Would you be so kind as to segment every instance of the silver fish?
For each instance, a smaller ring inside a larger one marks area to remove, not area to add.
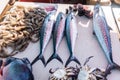
[[[77,29],[77,24],[76,19],[73,13],[74,12],[70,12],[67,17],[66,19],[66,23],[65,26],[66,24],[65,30],[66,38],[68,47],[70,54],[70,55],[65,65],[65,67],[72,61],[74,61],[80,65],[80,64],[79,60],[75,57],[73,53],[74,53],[74,48],[77,36],[77,32],[78,34]]]
[[[60,12],[57,17],[56,20],[56,21],[53,32],[53,43],[54,51],[52,55],[48,60],[47,63],[49,63],[52,59],[56,59],[62,63],[64,62],[62,60],[57,53],[57,50],[60,44],[60,43],[62,40],[64,34],[65,26],[65,19],[66,19],[64,14],[61,12]]]
[[[35,58],[31,64],[32,65],[37,61],[40,59],[44,65],[45,67],[46,63],[45,60],[43,56],[44,51],[51,37],[54,23],[54,12],[50,12],[52,13],[49,13],[46,17],[40,32],[40,51],[39,55]]]
[[[105,77],[109,74],[112,69],[119,69],[120,71],[120,66],[118,65],[113,61],[112,54],[111,40],[110,35],[110,28],[109,28],[106,20],[105,17],[104,13],[100,5],[98,3],[94,8],[93,23],[93,29],[95,36],[96,36],[99,43],[108,61],[108,66],[105,73]]]

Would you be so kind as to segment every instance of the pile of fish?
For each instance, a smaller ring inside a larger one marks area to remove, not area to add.
[[[0,57],[6,57],[11,56],[17,53],[16,52],[16,51],[20,52],[25,50],[28,45],[30,41],[33,42],[34,42],[38,41],[39,37],[39,31],[41,27],[45,17],[47,14],[44,9],[40,8],[29,7],[27,8],[28,7],[18,6],[13,6],[11,10],[6,12],[6,13],[3,17],[0,22]],[[12,53],[8,53],[7,48],[10,47],[11,47],[13,51],[10,52]]]
[[[78,63],[79,64],[80,64],[79,60],[74,56],[74,48],[77,36],[77,24],[76,19],[73,12],[70,12],[67,16],[67,17],[64,16],[66,15],[61,12],[58,15],[56,21],[54,21],[56,19],[52,18],[56,15],[54,15],[55,13],[53,12],[49,14],[48,13],[47,17],[46,17],[41,29],[40,34],[40,52],[38,56],[33,60],[32,65],[36,62],[36,61],[41,60],[45,67],[52,59],[56,59],[59,60],[62,64],[63,62],[62,60],[57,53],[57,50],[64,35],[65,33],[66,35],[66,37],[68,48],[70,52],[70,56],[65,65],[66,66],[72,61],[74,61]],[[53,46],[54,48],[52,56],[49,58],[47,62],[46,63],[43,55],[43,54],[46,47],[51,37],[52,33],[53,30]],[[54,22],[55,22],[55,26],[54,27]],[[54,31],[53,29],[54,28]]]

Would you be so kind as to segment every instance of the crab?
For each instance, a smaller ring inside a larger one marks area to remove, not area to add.
[[[21,59],[12,57],[9,57],[5,60],[0,60],[0,80],[34,80],[34,77],[32,73],[32,68],[28,59],[26,58]]]
[[[49,80],[76,80],[78,72],[79,72],[78,68],[70,67],[66,67],[68,68],[58,68],[54,71],[53,72],[51,68],[49,72],[51,73],[51,77],[50,75]]]
[[[105,78],[103,74],[104,74],[104,70],[97,68],[91,68],[90,66],[86,65],[89,61],[91,57],[92,58],[94,56],[91,56],[87,58],[83,66],[80,66],[78,75],[77,80],[104,80]]]

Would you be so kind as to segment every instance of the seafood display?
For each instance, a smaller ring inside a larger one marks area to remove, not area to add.
[[[55,26],[53,32],[53,46],[54,52],[50,58],[48,59],[47,63],[49,63],[52,59],[56,59],[60,61],[62,63],[64,62],[62,60],[57,53],[57,50],[63,37],[65,29],[65,22],[66,18],[64,14],[61,12],[60,12],[57,17],[55,24]]]
[[[111,79],[107,76],[110,74],[111,70],[115,69],[120,70],[120,66],[114,62],[117,62],[113,60],[112,52],[113,54],[115,50],[112,51],[111,38],[110,33],[110,29],[111,29],[108,25],[103,11],[101,6],[99,4],[95,5],[94,10],[94,14],[92,11],[89,6],[84,5],[80,4],[76,4],[72,6],[65,6],[64,10],[58,10],[58,14],[56,15],[58,6],[51,6],[51,4],[46,7],[42,4],[29,7],[22,6],[21,4],[17,4],[19,5],[13,5],[9,12],[8,10],[6,13],[0,20],[0,80],[104,80]],[[90,34],[92,30],[93,29],[93,33],[96,37],[100,46],[96,45],[96,43],[94,43],[94,37]],[[52,65],[47,65],[54,59],[58,60],[58,61],[63,64],[60,64],[56,62],[51,64]],[[102,49],[104,54],[106,58],[106,59],[102,58],[101,53],[100,55],[97,53],[101,51]],[[95,57],[94,61],[88,65],[89,60],[94,56]],[[43,65],[44,66],[37,64],[33,66],[36,62],[38,62],[40,59]],[[86,59],[86,61],[81,61],[87,56],[91,56]],[[107,63],[103,60],[106,60],[107,59],[108,64],[107,68],[105,65]],[[66,10],[66,15],[63,11],[68,7],[70,8]],[[51,42],[49,46],[50,39],[51,40],[53,40],[51,46]],[[70,64],[73,60],[76,63]],[[98,47],[102,47],[100,51],[97,50],[100,48]],[[100,64],[96,62],[100,62],[98,60],[101,60]],[[22,58],[25,56],[27,56],[27,58]],[[14,57],[23,57],[21,58],[16,58]],[[34,61],[28,60],[28,59],[32,59]],[[86,16],[84,17],[78,17],[80,16]],[[34,54],[35,58],[32,58]],[[53,68],[57,66],[57,68],[53,69]],[[48,71],[50,73],[50,77],[48,73]],[[42,6],[40,7],[35,7],[37,6]],[[29,43],[31,45],[28,47]],[[17,54],[21,52],[22,54]],[[83,62],[83,65],[80,64]],[[10,3],[14,4],[14,2]],[[35,4],[37,3],[33,3],[31,4]],[[92,22],[91,24],[91,20],[93,20]],[[91,27],[92,25],[93,27],[92,29]],[[29,54],[25,53],[30,53],[30,56]],[[94,18],[92,19],[89,18]],[[79,33],[80,35],[77,34]],[[115,47],[114,43],[113,44]],[[45,60],[48,59],[47,61]],[[91,65],[92,67],[89,66]],[[33,72],[32,70],[33,67]]]
[[[91,7],[89,7],[85,5],[80,4],[76,4],[72,7],[73,6],[69,6],[69,9],[66,9],[66,14],[67,14],[71,11],[75,12],[75,14],[76,12],[78,16],[83,16],[84,15],[88,18],[92,18],[93,17],[93,13],[90,8]]]
[[[11,10],[6,12],[6,13],[3,17],[0,22],[0,35],[1,33],[0,38],[0,57],[5,57],[12,56],[16,54],[16,50],[18,52],[24,51],[27,47],[28,46],[30,41],[33,42],[34,42],[38,41],[39,37],[39,31],[41,27],[44,20],[44,18],[47,14],[44,9],[40,8],[36,8],[30,7],[29,8],[21,6],[13,6]],[[11,51],[10,55],[7,50],[9,46],[13,51]]]
[[[34,78],[32,72],[32,68],[28,59],[26,58],[21,59],[12,57],[10,57],[5,60],[1,60],[0,63],[0,80],[34,80]]]
[[[109,74],[111,70],[116,69],[120,70],[120,66],[116,64],[113,60],[112,55],[112,48],[111,43],[110,32],[110,28],[109,28],[106,20],[105,17],[104,13],[100,5],[99,4],[94,7],[93,24],[93,30],[94,30],[93,34],[96,36],[99,43],[103,51],[105,56],[106,56],[108,63],[108,65],[106,69],[105,76],[104,74],[105,77]]]
[[[44,66],[46,65],[46,64],[43,54],[46,47],[51,37],[54,23],[54,18],[55,12],[52,12],[48,14],[45,19],[40,32],[40,52],[38,56],[33,60],[32,65],[36,62],[36,61],[41,60]]]
[[[77,24],[76,19],[73,12],[70,12],[67,17],[66,19],[65,30],[66,39],[68,47],[70,54],[69,58],[66,63],[65,66],[66,67],[71,61],[75,61],[76,63],[80,64],[79,60],[74,56],[74,49],[77,36]]]

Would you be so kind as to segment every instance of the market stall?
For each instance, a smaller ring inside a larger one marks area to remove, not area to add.
[[[107,62],[106,57],[105,57],[103,52],[96,38],[93,34],[93,20],[92,18],[88,18],[84,16],[80,16],[76,15],[77,23],[77,27],[78,33],[76,41],[75,46],[74,54],[79,61],[80,61],[81,65],[83,65],[86,59],[91,56],[95,56],[88,62],[88,64],[91,68],[95,68],[106,69],[108,63]],[[34,80],[48,80],[48,79],[50,75],[49,71],[52,67],[52,69],[60,68],[64,68],[66,62],[69,57],[69,52],[66,41],[66,38],[64,37],[57,51],[59,55],[63,61],[63,64],[62,64],[58,61],[56,59],[52,60],[45,68],[44,66],[41,61],[42,60],[38,60],[35,64],[32,65],[32,71],[34,78]],[[111,9],[111,7],[107,6],[102,6],[103,10],[105,14],[106,19],[109,26],[112,30],[110,30],[111,41],[112,47],[112,53],[114,62],[115,62],[120,65],[120,49],[120,45],[118,33],[117,27],[115,23]],[[20,52],[16,55],[13,57],[22,58],[28,58],[29,61],[32,62],[40,52],[40,43],[39,41],[35,43],[30,42],[27,48],[22,52]],[[16,5],[28,7],[37,7],[56,6],[56,5],[58,6],[56,15],[56,17],[58,13],[61,12],[65,13],[69,6],[73,6],[74,5],[66,4],[55,4],[43,3],[25,2],[17,2],[13,5]],[[52,55],[53,51],[53,37],[51,37],[50,41],[47,46],[43,54],[45,58],[46,62],[51,55]],[[108,79],[109,80],[116,80],[120,79],[119,75],[120,73],[119,71],[115,70],[113,70],[111,75],[107,77]],[[73,62],[72,62],[67,66],[71,66],[75,67],[76,65],[79,66],[77,63]],[[89,5],[89,6],[93,12],[94,5]]]

